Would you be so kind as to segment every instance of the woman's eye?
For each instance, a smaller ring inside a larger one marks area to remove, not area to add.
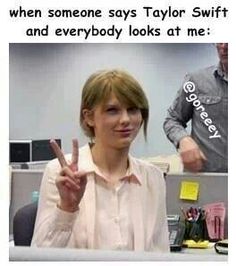
[[[118,109],[116,108],[111,107],[113,108],[108,108],[106,111],[109,113],[117,113],[118,111]]]

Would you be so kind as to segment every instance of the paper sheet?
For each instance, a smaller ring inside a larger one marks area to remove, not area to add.
[[[198,182],[182,181],[181,184],[180,195],[180,199],[191,200],[197,200],[198,198],[199,188],[199,184]]]

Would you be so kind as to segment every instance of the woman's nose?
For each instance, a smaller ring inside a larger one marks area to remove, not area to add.
[[[122,111],[120,119],[121,123],[129,123],[130,121],[130,117],[128,112],[126,111],[128,110],[123,110],[125,111]]]

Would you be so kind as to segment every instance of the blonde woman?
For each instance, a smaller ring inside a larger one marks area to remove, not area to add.
[[[149,112],[148,101],[139,83],[126,72],[118,70],[99,71],[88,78],[83,88],[81,106],[80,119],[81,125],[85,133],[92,141],[78,150],[78,141],[73,139],[73,148],[72,155],[64,155],[54,140],[50,141],[57,158],[48,163],[42,180],[39,203],[32,245],[36,246],[123,250],[148,251],[169,252],[169,246],[166,212],[165,183],[162,173],[158,168],[144,161],[132,157],[129,153],[130,146],[142,126],[146,137]]]

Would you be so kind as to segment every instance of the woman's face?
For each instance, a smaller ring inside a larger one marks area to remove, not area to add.
[[[136,108],[132,106],[126,106],[120,103],[114,94],[112,93],[105,105],[99,105],[94,109],[92,117],[92,127],[94,128],[95,138],[95,143],[100,142],[104,146],[119,149],[128,148],[136,136],[142,124],[142,117],[140,109]]]

